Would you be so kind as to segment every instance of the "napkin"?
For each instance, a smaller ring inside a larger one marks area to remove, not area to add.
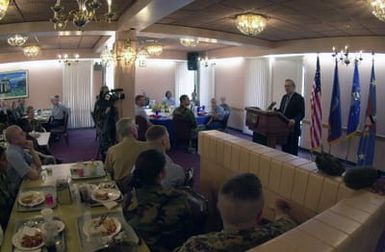
[[[113,209],[114,207],[118,205],[119,204],[114,201],[110,201],[108,202],[104,202],[103,205],[109,210]]]

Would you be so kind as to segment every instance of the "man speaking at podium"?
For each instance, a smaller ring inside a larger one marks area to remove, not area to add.
[[[290,79],[286,79],[284,86],[286,93],[282,98],[278,111],[284,114],[289,120],[288,126],[293,129],[288,138],[287,144],[282,145],[282,151],[295,155],[299,154],[298,153],[298,140],[301,133],[300,123],[304,116],[305,110],[304,99],[299,93],[295,92],[295,85],[294,81]]]

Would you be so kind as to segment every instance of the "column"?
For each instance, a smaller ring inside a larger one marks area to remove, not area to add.
[[[126,98],[118,102],[119,117],[130,117],[134,119],[134,110],[135,86],[135,59],[126,64],[123,60],[118,61],[115,68],[114,78],[115,84],[115,88],[122,88]],[[116,32],[116,37],[115,48],[117,55],[124,49],[126,40],[130,38],[131,44],[135,49],[136,45],[135,43],[136,39],[135,30],[128,31]]]

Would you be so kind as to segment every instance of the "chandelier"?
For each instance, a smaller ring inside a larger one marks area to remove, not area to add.
[[[149,54],[149,55],[154,56],[160,56],[162,54],[163,50],[163,46],[159,44],[155,44],[156,43],[146,46],[146,49]]]
[[[69,66],[72,64],[78,63],[79,61],[79,54],[74,54],[73,57],[70,58],[67,53],[62,55],[60,54],[59,53],[58,58],[59,63],[63,63]]]
[[[150,56],[148,52],[146,51],[148,50],[143,49],[141,50],[137,53],[137,62],[140,68],[141,67],[146,67],[146,59]]]
[[[0,0],[0,20],[4,17],[8,8],[9,2],[9,0]]]
[[[110,50],[106,45],[105,49],[102,52],[100,56],[101,61],[103,65],[108,65],[113,62],[116,63],[121,61],[126,64],[128,64],[132,62],[137,57],[137,53],[135,49],[135,48],[132,47],[131,42],[130,40],[126,40],[123,47],[120,51],[116,51],[118,50],[114,44],[114,48]]]
[[[68,12],[68,15],[64,11],[64,7],[60,3],[61,0],[57,0],[56,4],[53,6],[51,8],[54,14],[52,19],[50,20],[54,25],[54,30],[61,30],[65,28],[68,21],[72,21],[75,27],[76,27],[80,30],[85,26],[91,21],[103,21],[110,22],[114,14],[111,9],[112,0],[107,0],[108,10],[103,19],[98,19],[96,16],[96,10],[100,8],[103,4],[102,5],[102,0],[76,0],[78,5],[78,9],[74,9]]]
[[[33,57],[37,56],[40,52],[40,47],[36,45],[30,45],[32,46],[27,46],[23,48],[24,55],[28,57]]]
[[[255,36],[264,30],[267,20],[264,16],[252,13],[247,13],[243,14],[240,14],[236,16],[236,21],[235,19],[237,29],[243,33],[244,34],[250,36]]]
[[[385,1],[383,0],[368,0],[368,3],[371,5],[372,9],[372,14],[380,20],[385,22]]]
[[[8,44],[14,47],[19,47],[23,46],[26,42],[28,38],[27,36],[24,36],[17,34],[14,35],[8,38],[7,43],[8,41]]]
[[[195,47],[199,44],[199,40],[198,39],[188,38],[180,38],[180,41],[181,45],[185,46],[186,47]]]
[[[351,55],[349,48],[346,44],[343,51],[342,49],[339,53],[333,45],[332,51],[333,51],[332,55],[335,60],[340,62],[346,65],[347,67],[351,62],[352,58],[350,57]],[[356,53],[355,58],[354,60],[358,62],[362,61],[363,59],[362,54],[362,50],[359,52],[359,56],[357,56],[358,53]]]
[[[114,62],[114,55],[113,51],[108,48],[108,46],[105,46],[105,47],[100,56],[101,62],[103,65],[107,66]]]

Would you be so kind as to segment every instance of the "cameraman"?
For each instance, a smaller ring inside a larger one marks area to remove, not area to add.
[[[106,153],[109,147],[116,143],[116,135],[115,124],[118,119],[118,112],[116,106],[116,102],[120,99],[115,94],[110,92],[107,86],[102,86],[98,97],[94,107],[94,112],[96,128],[99,139],[99,150],[102,155],[103,160],[105,159]]]

